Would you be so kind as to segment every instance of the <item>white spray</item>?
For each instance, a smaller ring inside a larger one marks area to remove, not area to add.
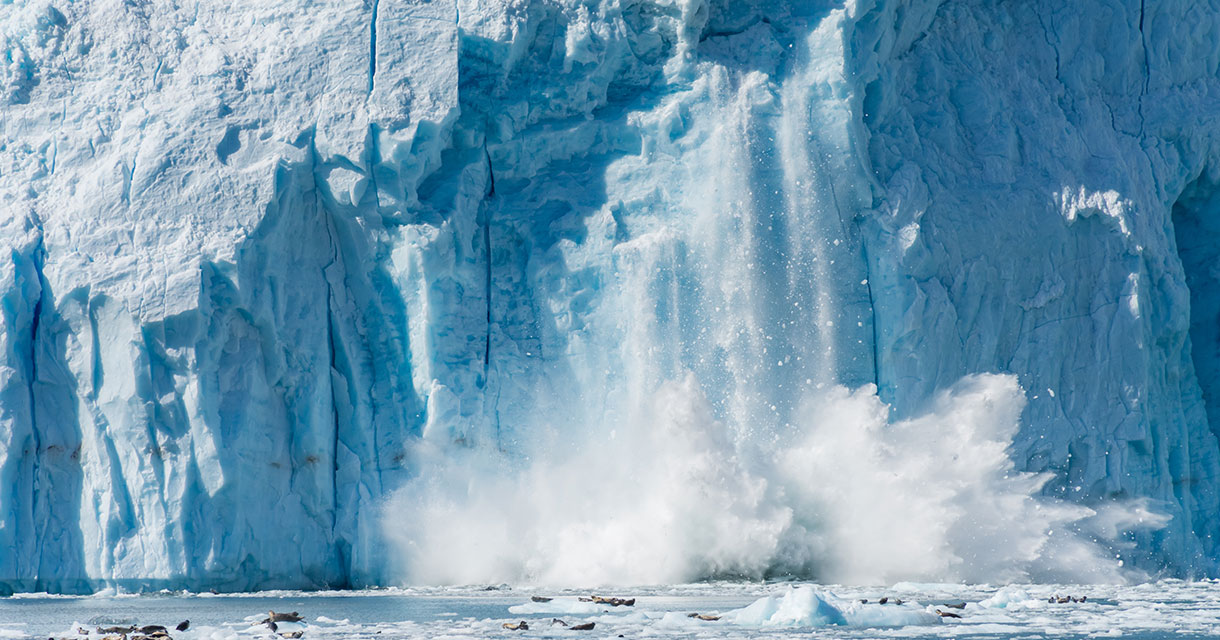
[[[1017,472],[1006,453],[1025,399],[1012,376],[971,376],[937,397],[928,414],[894,422],[872,389],[831,388],[806,401],[801,430],[744,451],[734,446],[727,429],[714,419],[693,377],[664,385],[636,414],[612,431],[596,434],[576,450],[539,455],[525,469],[514,469],[487,453],[430,468],[392,501],[389,534],[402,554],[407,582],[420,584],[527,583],[562,586],[627,585],[685,582],[704,578],[796,575],[841,583],[888,584],[899,580],[1020,582],[1043,578],[1118,581],[1124,577],[1118,564],[1100,547],[1075,531],[1113,524],[1115,515],[1036,496],[1048,476]],[[1123,511],[1144,516],[1145,527],[1164,523],[1135,505]]]

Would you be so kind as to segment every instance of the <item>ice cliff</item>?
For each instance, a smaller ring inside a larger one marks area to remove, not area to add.
[[[380,522],[383,501],[433,459],[497,450],[507,462],[561,455],[564,439],[614,423],[643,397],[676,380],[696,386],[730,441],[782,431],[802,410],[798,399],[820,385],[875,386],[896,417],[913,415],[967,374],[1013,373],[1028,397],[1009,453],[1018,470],[1053,474],[1045,494],[1086,505],[1139,496],[1172,519],[1160,531],[1132,534],[1125,561],[1172,575],[1217,575],[1220,502],[1220,6],[1190,1],[974,3],[944,0],[784,3],[759,0],[383,0],[268,3],[0,0],[0,582],[3,589],[79,591],[111,586],[241,589],[381,584],[389,580]]]

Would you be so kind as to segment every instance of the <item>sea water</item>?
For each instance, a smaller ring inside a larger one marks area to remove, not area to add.
[[[849,587],[795,583],[724,582],[617,590],[606,595],[635,598],[634,606],[599,605],[579,600],[595,592],[511,588],[507,586],[331,592],[265,592],[227,595],[170,593],[78,597],[27,595],[0,599],[0,638],[72,638],[99,637],[98,627],[158,624],[167,626],[175,639],[279,638],[262,621],[270,611],[297,611],[305,618],[303,624],[281,624],[278,632],[301,630],[304,638],[640,638],[780,638],[795,637],[864,638],[891,637],[1082,638],[1106,636],[1141,638],[1220,636],[1220,582],[1164,581],[1126,586],[1066,585],[1049,584],[1005,586],[900,583],[886,587]],[[595,625],[592,631],[574,631],[568,627],[591,621]],[[508,630],[503,625],[527,622],[528,630]],[[172,630],[182,620],[191,621],[186,632]],[[720,620],[702,620],[688,616],[694,612]],[[553,598],[548,602],[534,602],[533,596]],[[962,616],[941,618],[937,611]],[[1070,597],[1084,602],[1057,602]]]

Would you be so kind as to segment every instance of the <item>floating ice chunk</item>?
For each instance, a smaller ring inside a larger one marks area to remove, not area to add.
[[[847,625],[853,627],[898,627],[912,625],[920,625],[941,624],[942,618],[924,606],[913,603],[899,605],[889,604],[885,605],[852,603],[843,609],[843,614]]]
[[[743,626],[769,627],[800,627],[839,626],[862,627],[893,627],[916,625],[938,624],[942,621],[936,614],[921,606],[911,603],[901,605],[893,604],[882,605],[843,600],[829,593],[819,592],[810,587],[797,587],[789,590],[779,597],[773,596],[764,597],[745,607],[725,614],[724,619]]]
[[[828,601],[829,595],[819,593],[809,587],[796,587],[788,590],[782,597],[768,596],[760,599],[744,608],[727,613],[725,618],[740,625],[766,627],[782,626],[787,627],[844,625],[848,624],[841,610]]]
[[[1013,605],[1024,606],[1034,603],[1041,603],[1041,601],[1034,598],[1025,590],[1018,587],[1008,586],[1001,589],[991,596],[978,602],[979,607],[992,608],[1008,608]]]
[[[561,598],[556,598],[546,602],[530,602],[509,607],[510,613],[517,614],[594,614],[601,613],[607,610],[607,606],[591,602],[582,602],[575,599]]]
[[[658,620],[654,624],[655,627],[665,629],[695,629],[716,623],[690,617],[685,613],[672,611],[666,613]]]

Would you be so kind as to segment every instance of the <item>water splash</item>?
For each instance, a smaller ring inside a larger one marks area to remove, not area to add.
[[[1037,495],[1048,475],[1017,472],[1007,453],[1025,398],[1013,376],[970,376],[937,397],[927,413],[909,420],[889,421],[887,408],[869,386],[852,391],[837,385],[806,399],[799,429],[779,438],[741,448],[714,417],[693,376],[662,386],[638,411],[609,432],[594,434],[576,450],[555,450],[530,460],[508,461],[486,452],[442,462],[403,490],[388,506],[387,532],[401,555],[405,582],[422,584],[519,583],[571,586],[660,584],[719,577],[803,576],[831,582],[882,584],[898,581],[1009,582],[1049,578],[1112,582],[1125,578],[1105,543],[1132,526],[1155,527],[1165,523],[1140,504],[1108,506],[1105,514]]]

